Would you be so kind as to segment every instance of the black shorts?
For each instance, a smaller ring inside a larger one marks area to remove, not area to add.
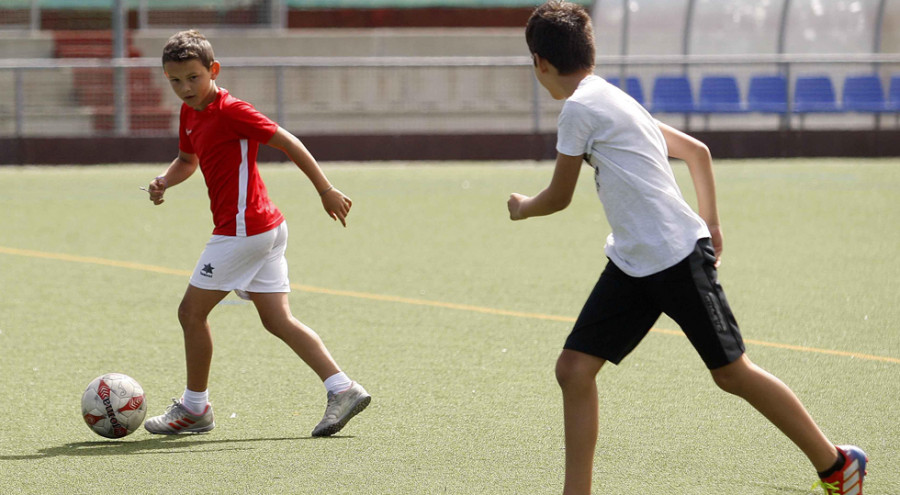
[[[689,256],[674,266],[652,275],[636,278],[626,274],[610,261],[601,275],[579,316],[563,348],[589,354],[617,364],[638,345],[663,312],[672,318],[682,329],[709,369],[715,369],[733,362],[743,354],[745,349],[740,331],[717,278],[714,249],[709,239],[700,239]]]

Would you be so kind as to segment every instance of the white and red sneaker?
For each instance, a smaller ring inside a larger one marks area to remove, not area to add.
[[[191,413],[178,399],[172,399],[173,404],[168,407],[165,414],[147,419],[144,424],[145,429],[150,433],[159,434],[170,434],[203,433],[212,430],[215,426],[213,411],[211,404],[208,404],[202,414],[198,415]]]
[[[310,434],[314,437],[330,436],[341,430],[351,418],[364,410],[370,403],[371,397],[363,387],[354,381],[350,388],[342,392],[335,394],[329,392],[327,396],[327,407],[323,418]]]
[[[812,488],[823,488],[826,495],[863,495],[863,482],[868,470],[866,468],[868,460],[867,456],[863,450],[855,446],[843,445],[835,447],[844,455],[845,463],[841,468],[826,478],[822,478],[819,482],[815,483]]]

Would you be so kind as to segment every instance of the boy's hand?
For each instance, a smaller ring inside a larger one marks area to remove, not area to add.
[[[713,245],[715,253],[716,258],[715,267],[719,267],[721,263],[721,254],[723,250],[723,236],[722,231],[720,226],[716,225],[714,226],[708,226],[711,236],[711,241]]]
[[[150,182],[148,191],[150,200],[156,205],[161,205],[164,201],[163,196],[167,186],[167,182],[164,176],[158,176]]]
[[[352,203],[351,199],[335,188],[332,187],[321,194],[321,198],[323,206],[328,214],[335,220],[339,220],[345,228],[346,226],[346,218],[349,213]]]
[[[512,193],[507,203],[510,216],[510,219],[514,221],[519,220],[526,218],[521,214],[521,206],[524,200],[528,199],[528,197],[524,195],[516,193]]]

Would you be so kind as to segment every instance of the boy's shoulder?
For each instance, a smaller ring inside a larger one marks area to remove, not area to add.
[[[597,75],[591,75],[584,78],[564,105],[558,121],[558,135],[563,137],[561,141],[572,144],[560,152],[574,156],[579,155],[589,140],[591,145],[612,146],[623,149],[643,150],[657,142],[661,135],[656,121],[642,105],[617,87]]]
[[[595,115],[605,121],[610,120],[616,122],[623,120],[640,119],[650,117],[644,107],[625,92],[597,75],[589,75],[583,79],[564,105],[563,112],[572,112],[578,114],[585,113]]]
[[[198,119],[215,123],[215,125],[230,129],[242,137],[249,138],[262,143],[268,142],[277,129],[279,125],[259,111],[251,104],[232,95],[225,88],[218,88],[218,94],[211,104],[202,112],[195,112],[191,119]]]
[[[217,109],[223,110],[231,107],[245,105],[247,103],[231,94],[226,88],[219,88],[218,94],[213,103]]]
[[[208,118],[227,117],[238,115],[245,113],[249,110],[254,111],[253,105],[232,95],[226,88],[218,88],[218,92],[215,98],[203,112]]]
[[[612,86],[608,84],[605,80],[598,76],[593,74],[585,77],[581,80],[573,93],[567,100],[572,102],[586,104],[599,104],[606,101],[605,95]]]
[[[575,90],[566,100],[563,105],[562,114],[604,114],[609,108],[619,104],[616,100],[616,95],[609,89],[614,89],[605,80],[595,75],[584,77]]]

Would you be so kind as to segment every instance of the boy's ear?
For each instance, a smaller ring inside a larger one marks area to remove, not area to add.
[[[541,57],[541,56],[535,53],[533,56],[535,66],[541,73],[545,73],[549,72],[551,65],[548,60]]]
[[[219,74],[220,70],[220,63],[217,61],[213,61],[211,65],[209,70],[211,75],[211,80],[215,80]]]

